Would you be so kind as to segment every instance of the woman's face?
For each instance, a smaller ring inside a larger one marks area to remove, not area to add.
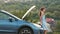
[[[42,11],[45,12],[47,10],[45,9]]]

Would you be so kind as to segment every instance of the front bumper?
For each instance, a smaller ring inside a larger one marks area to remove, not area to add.
[[[34,34],[43,34],[45,32],[42,30],[36,30],[35,29]]]
[[[37,31],[38,30],[34,31],[34,34],[40,34],[40,31],[39,30]]]
[[[40,29],[35,29],[34,32],[34,34],[44,34],[44,30]]]

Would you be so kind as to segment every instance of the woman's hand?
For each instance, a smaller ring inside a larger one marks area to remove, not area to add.
[[[39,24],[40,25],[42,25],[41,21]]]

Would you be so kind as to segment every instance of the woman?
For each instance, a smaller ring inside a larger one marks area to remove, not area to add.
[[[46,8],[41,8],[39,13],[40,19],[40,23],[41,21],[40,25],[42,25],[42,27],[44,30],[44,34],[47,34],[48,29],[46,25],[45,14]]]

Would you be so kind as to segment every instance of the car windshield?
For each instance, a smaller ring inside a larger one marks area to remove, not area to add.
[[[0,15],[4,15],[0,18],[4,17],[5,18],[6,17],[7,18],[9,14],[11,16],[9,17],[17,18],[15,19],[21,20],[21,19],[14,15],[4,10],[0,10],[2,13],[0,13]]]
[[[5,14],[0,12],[0,20],[10,19],[8,18],[11,17]]]

